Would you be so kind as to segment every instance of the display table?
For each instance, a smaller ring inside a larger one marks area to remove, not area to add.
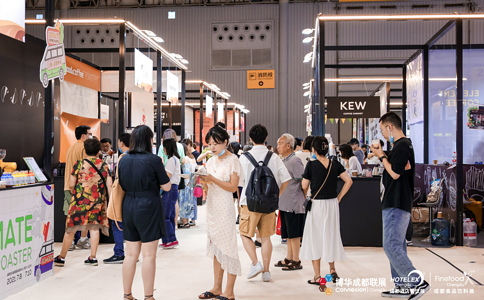
[[[353,178],[353,184],[348,192],[340,203],[340,226],[342,241],[344,246],[357,246],[382,247],[382,214],[380,196],[380,183],[381,177],[373,177],[371,178]],[[344,184],[342,180],[338,178],[338,193],[340,192]]]
[[[24,289],[44,279],[53,275],[54,243],[54,212],[53,208],[54,196],[54,190],[53,185],[38,184],[10,189],[0,190],[0,299],[3,299]]]

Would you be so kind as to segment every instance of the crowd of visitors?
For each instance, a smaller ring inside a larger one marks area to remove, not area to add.
[[[134,299],[131,292],[139,254],[143,255],[142,271],[145,299],[153,299],[157,247],[172,249],[180,245],[176,235],[176,228],[189,228],[196,225],[197,207],[202,199],[206,201],[207,223],[207,256],[213,260],[214,283],[212,288],[199,295],[200,299],[234,300],[236,278],[242,274],[238,250],[237,226],[244,249],[252,262],[246,279],[252,279],[262,274],[262,282],[270,282],[272,278],[270,269],[273,247],[271,239],[279,221],[281,239],[288,242],[286,256],[274,265],[285,271],[294,271],[303,269],[301,258],[312,262],[314,277],[308,280],[309,284],[320,285],[322,274],[330,274],[333,284],[340,280],[334,262],[347,260],[341,237],[339,205],[353,184],[352,177],[362,173],[362,164],[377,163],[384,168],[381,187],[383,234],[383,246],[391,266],[391,273],[395,288],[387,292],[381,292],[383,297],[405,297],[412,300],[420,298],[431,287],[420,276],[407,256],[405,239],[410,222],[415,164],[412,142],[402,134],[400,116],[388,112],[380,120],[380,129],[392,150],[383,152],[385,142],[369,147],[354,139],[337,147],[335,156],[329,156],[330,142],[324,136],[308,136],[304,140],[287,133],[279,137],[276,148],[267,145],[268,131],[262,124],[255,125],[249,130],[250,143],[242,147],[238,142],[231,142],[224,124],[218,123],[208,131],[205,137],[206,148],[200,154],[196,149],[198,145],[188,138],[178,142],[175,131],[169,129],[164,132],[158,155],[152,154],[153,132],[144,124],[135,128],[131,134],[123,133],[118,138],[119,153],[114,154],[110,140],[93,138],[88,126],[79,126],[75,132],[78,141],[67,151],[65,197],[66,229],[61,253],[54,260],[56,266],[64,266],[68,250],[88,248],[92,251],[85,264],[98,265],[96,254],[100,233],[108,235],[111,225],[115,241],[114,254],[103,263],[123,263],[124,299]],[[115,163],[117,167],[119,183],[125,194],[122,205],[122,221],[108,221],[106,213],[108,198],[112,190]],[[338,193],[337,186],[338,177],[345,183]],[[329,264],[329,273],[322,270],[321,262]],[[256,246],[261,246],[261,259],[257,256]],[[224,274],[227,273],[226,287],[222,287]],[[75,241],[76,232],[80,232],[79,241]]]

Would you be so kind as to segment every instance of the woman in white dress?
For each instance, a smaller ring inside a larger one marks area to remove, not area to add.
[[[339,147],[339,149],[341,153],[341,157],[344,164],[345,169],[350,171],[350,175],[352,171],[357,171],[359,175],[360,174],[362,173],[362,168],[360,163],[354,153],[350,145],[344,144]]]
[[[335,261],[344,261],[346,257],[341,239],[340,226],[339,203],[352,185],[352,180],[341,164],[335,160],[330,161],[326,156],[329,148],[329,142],[325,137],[317,136],[312,143],[312,152],[316,154],[317,159],[308,162],[303,176],[302,187],[305,192],[311,187],[312,208],[307,214],[303,237],[301,252],[301,258],[312,261],[315,276],[313,280],[309,280],[308,283],[318,285],[321,277],[321,261],[329,263],[330,271],[334,284],[339,278],[336,272],[335,265]],[[337,179],[339,175],[345,183],[341,191],[338,195],[337,193]]]
[[[209,175],[201,177],[207,191],[207,256],[213,259],[214,269],[214,285],[211,290],[199,295],[199,299],[209,299],[214,298],[224,300],[235,300],[234,288],[236,277],[241,275],[241,267],[238,254],[237,242],[236,225],[234,221],[236,218],[234,204],[233,193],[237,191],[238,186],[243,186],[244,179],[242,169],[237,156],[231,153],[226,149],[229,142],[229,135],[225,130],[217,126],[211,128],[206,136],[206,140],[214,157],[208,160],[206,167]],[[224,272],[227,272],[227,284],[224,292],[222,286]]]

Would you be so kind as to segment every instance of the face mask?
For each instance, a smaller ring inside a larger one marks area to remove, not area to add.
[[[225,149],[223,150],[222,151],[222,152],[216,156],[221,156],[225,153]]]
[[[392,133],[393,132],[388,129],[389,131],[389,140],[391,144],[394,144],[394,138]]]
[[[314,153],[311,155],[311,159],[312,158],[315,160],[317,160],[317,158],[315,154]]]

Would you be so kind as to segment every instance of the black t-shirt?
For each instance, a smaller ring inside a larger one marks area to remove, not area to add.
[[[196,161],[200,155],[200,154],[199,152],[195,150],[195,151],[192,152],[192,154],[195,158]],[[198,162],[197,160],[197,165],[201,165],[204,163],[202,162]]]
[[[318,159],[313,161],[308,161],[304,172],[302,176],[305,179],[310,180],[311,196],[311,200],[321,187],[325,180],[327,176],[330,165],[328,165],[328,170]],[[333,160],[332,163],[331,171],[325,184],[323,188],[320,190],[315,199],[333,199],[337,197],[337,177],[345,171],[344,167],[338,162]]]
[[[414,182],[415,174],[415,159],[413,146],[411,140],[407,138],[401,138],[395,142],[393,147],[388,156],[388,160],[392,167],[393,171],[401,176],[396,180],[393,179],[386,170],[384,171],[381,186],[381,191],[382,209],[389,208],[397,208],[411,213],[411,209],[413,204]]]

